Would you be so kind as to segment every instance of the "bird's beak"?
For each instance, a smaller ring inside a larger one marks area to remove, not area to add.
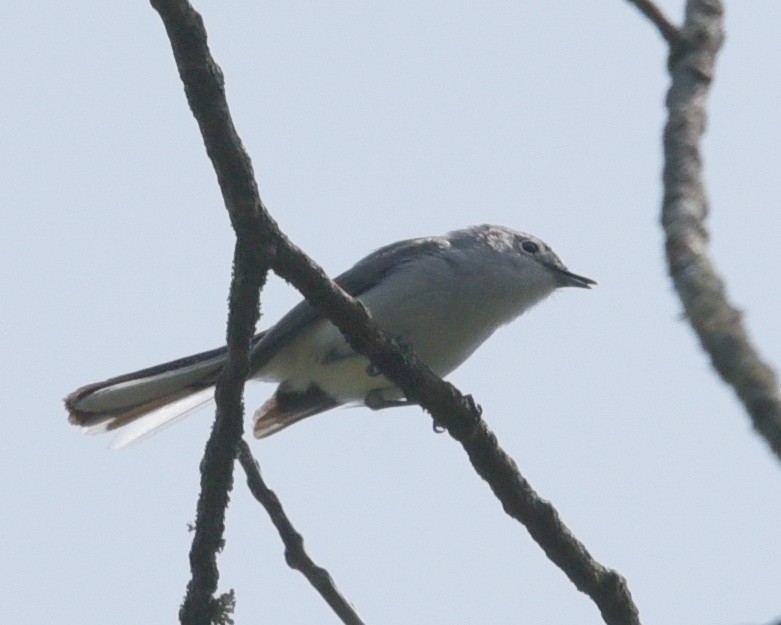
[[[597,285],[596,281],[586,277],[578,275],[564,269],[559,269],[558,274],[560,287],[568,287],[591,288],[592,285]]]

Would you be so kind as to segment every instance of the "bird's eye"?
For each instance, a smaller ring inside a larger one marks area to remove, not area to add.
[[[533,254],[539,252],[539,245],[531,241],[523,241],[522,246],[523,250]]]

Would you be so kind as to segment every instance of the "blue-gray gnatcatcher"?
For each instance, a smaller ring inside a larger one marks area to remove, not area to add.
[[[595,281],[570,272],[548,245],[533,236],[499,226],[481,225],[449,233],[445,236],[413,239],[391,244],[372,253],[334,280],[366,305],[381,328],[410,344],[419,358],[442,378],[463,363],[498,327],[509,322],[560,287],[590,287]],[[304,418],[349,402],[362,402],[374,409],[404,404],[402,392],[382,375],[375,375],[367,360],[353,351],[338,330],[304,301],[293,308],[273,327],[256,335],[252,340],[250,378],[280,383],[275,392],[255,413],[254,436],[263,438]],[[79,388],[65,399],[70,422],[95,433],[124,428],[113,444],[119,447],[148,436],[213,398],[215,382],[226,357],[223,347]]]

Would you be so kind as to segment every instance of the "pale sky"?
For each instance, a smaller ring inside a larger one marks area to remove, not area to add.
[[[756,435],[732,391],[719,382],[683,317],[666,272],[658,223],[666,49],[653,27],[626,2],[514,2],[200,2],[213,53],[224,71],[234,120],[254,163],[264,201],[289,236],[334,275],[382,244],[487,222],[534,233],[551,244],[572,270],[600,281],[594,291],[564,290],[500,331],[448,379],[483,405],[484,417],[524,474],[598,560],[625,575],[644,623],[762,624],[779,617],[778,557],[781,540],[781,467]],[[224,336],[233,236],[214,176],[182,91],[161,20],[146,2],[15,3],[5,8],[0,50],[5,66],[0,115],[2,264],[5,435],[0,440],[4,471],[0,598],[5,623],[173,623],[184,593],[201,458],[213,415],[209,409],[129,450],[108,450],[108,437],[86,437],[67,422],[61,399],[77,386],[219,345]],[[415,407],[375,413],[359,408],[330,411],[251,445],[267,479],[302,534],[312,558],[327,569],[367,623],[598,624],[599,612],[544,555],[519,524],[508,518],[454,440],[432,433],[430,418]],[[729,2],[726,44],[719,59],[704,147],[713,257],[763,354],[776,368],[781,362],[779,265],[781,128],[781,2]],[[226,548],[219,557],[221,591],[236,589],[236,623],[325,624],[339,622],[302,576],[286,567],[279,537],[244,485],[240,468],[227,519]],[[273,324],[299,297],[277,278],[263,291],[261,328]],[[274,389],[257,383],[246,394],[250,414]],[[679,22],[684,2],[659,2]]]

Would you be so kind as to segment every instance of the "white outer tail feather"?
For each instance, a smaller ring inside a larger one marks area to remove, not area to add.
[[[113,449],[125,448],[145,440],[160,431],[174,424],[188,416],[193,411],[214,400],[214,387],[207,387],[155,410],[121,428],[111,441],[109,447]],[[102,424],[87,429],[88,434],[99,433],[98,431],[92,432],[93,428],[100,428]]]

